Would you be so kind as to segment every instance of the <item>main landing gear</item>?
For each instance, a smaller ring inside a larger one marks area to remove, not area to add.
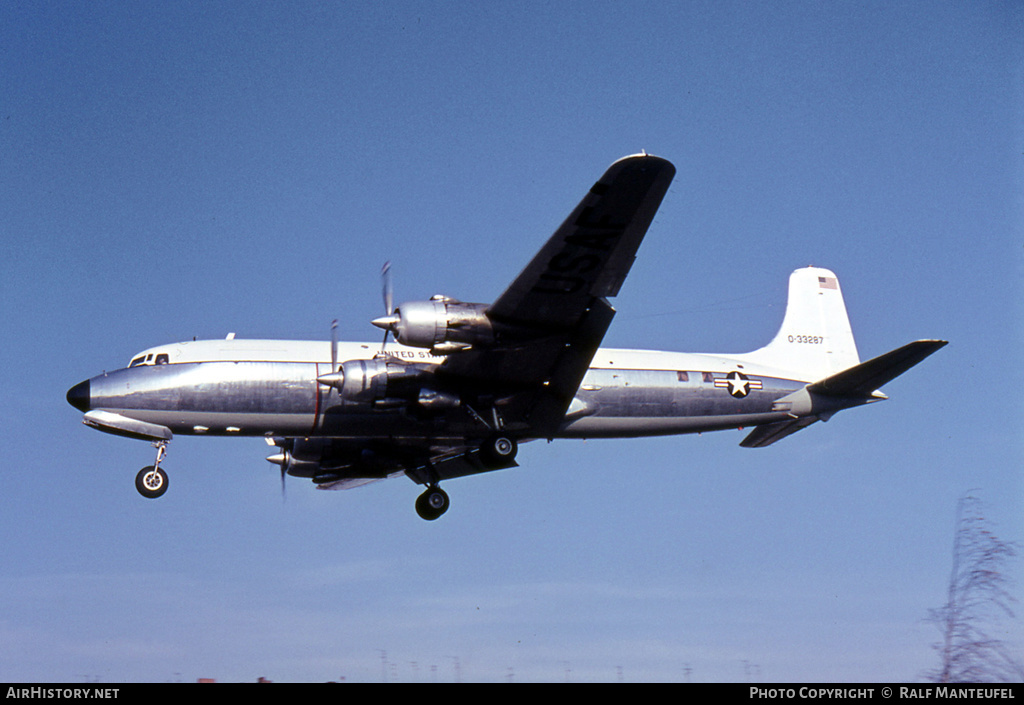
[[[157,449],[157,455],[154,465],[145,467],[137,474],[135,482],[136,488],[143,497],[154,499],[163,495],[168,487],[168,478],[166,473],[160,468],[160,464],[166,454],[167,446],[167,441],[161,441],[154,444]]]
[[[450,499],[446,492],[439,487],[440,480],[432,464],[428,460],[423,468],[410,468],[409,473],[412,478],[421,483],[427,485],[427,489],[416,500],[415,507],[418,514],[422,519],[430,521],[436,520],[446,512],[450,505]],[[513,466],[518,447],[516,440],[509,436],[498,433],[486,439],[479,449],[479,462],[489,471]]]
[[[415,508],[418,514],[422,519],[430,521],[436,520],[447,511],[450,505],[450,500],[446,492],[439,487],[440,478],[429,458],[425,458],[419,463],[411,463],[407,469],[408,476],[419,484],[424,484],[428,488],[416,499]]]
[[[446,492],[436,485],[430,485],[427,490],[418,497],[415,504],[416,510],[420,517],[429,521],[435,520],[445,513],[450,505],[450,500]]]

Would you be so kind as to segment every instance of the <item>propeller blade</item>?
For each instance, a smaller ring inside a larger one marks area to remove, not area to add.
[[[331,372],[333,373],[337,371],[337,355],[338,351],[337,349],[338,345],[337,334],[338,320],[336,319],[332,322],[331,329]]]
[[[385,319],[376,319],[372,322],[375,326],[383,328],[385,332],[382,343],[381,354],[385,352],[388,335],[396,319],[393,312],[393,289],[391,275],[391,261],[386,261],[383,266],[381,271],[383,298],[385,309]],[[380,322],[387,321],[383,326]]]
[[[282,498],[284,502],[286,496],[286,476],[288,461],[288,456],[286,452],[282,452],[268,457],[266,461],[280,466]]]
[[[393,290],[391,276],[391,261],[386,261],[381,270],[382,281],[383,297],[385,308],[385,315],[390,316],[393,312]]]

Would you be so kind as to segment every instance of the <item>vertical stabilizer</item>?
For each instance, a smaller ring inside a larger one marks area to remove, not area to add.
[[[781,328],[769,345],[744,356],[752,362],[792,373],[795,378],[811,381],[815,381],[856,365],[860,362],[838,279],[832,271],[813,266],[794,271],[790,277],[787,307]]]

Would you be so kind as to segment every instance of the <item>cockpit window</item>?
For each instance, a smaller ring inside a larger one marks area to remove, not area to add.
[[[169,364],[169,354],[165,353],[155,354],[151,353],[146,355],[141,355],[135,358],[130,362],[129,367],[134,367],[142,365],[160,365]]]

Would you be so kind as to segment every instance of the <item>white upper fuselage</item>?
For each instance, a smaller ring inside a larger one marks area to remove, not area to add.
[[[281,362],[330,364],[332,357],[331,342],[319,341],[225,338],[220,340],[187,341],[153,347],[134,355],[129,365],[150,364],[166,355],[164,362],[171,364],[209,362]],[[590,369],[652,370],[726,372],[738,369],[746,374],[812,382],[814,378],[801,375],[799,371],[789,370],[757,364],[742,354],[702,353],[686,353],[654,350],[611,348],[599,348],[590,365]],[[446,356],[433,355],[429,350],[388,343],[383,350],[390,356],[406,362],[441,364]],[[337,362],[355,359],[371,359],[381,353],[381,344],[368,342],[338,342]]]

